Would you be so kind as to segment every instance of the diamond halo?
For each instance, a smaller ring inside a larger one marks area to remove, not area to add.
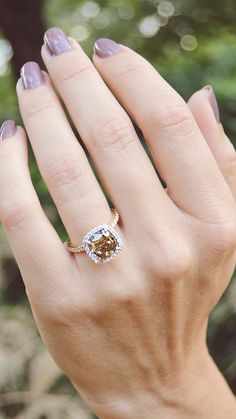
[[[95,263],[102,264],[109,262],[118,256],[123,247],[123,243],[120,237],[114,229],[113,227],[106,224],[104,224],[96,227],[89,231],[86,235],[83,240],[83,244],[84,250],[92,261]]]

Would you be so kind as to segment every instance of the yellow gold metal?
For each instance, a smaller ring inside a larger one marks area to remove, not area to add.
[[[78,245],[73,244],[70,239],[69,237],[65,243],[69,251],[73,253],[80,253],[85,251],[84,246],[82,243]],[[119,215],[116,209],[114,208],[112,209],[111,210],[112,218],[110,223],[109,226],[113,228],[117,225],[119,219]]]

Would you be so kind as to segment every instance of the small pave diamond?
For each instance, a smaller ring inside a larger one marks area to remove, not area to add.
[[[105,225],[100,225],[89,232],[83,239],[84,249],[88,256],[96,263],[104,263],[108,262],[117,256],[120,252],[122,248],[122,242],[119,236],[116,232],[111,226]]]

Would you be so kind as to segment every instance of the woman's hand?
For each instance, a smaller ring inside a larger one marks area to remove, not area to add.
[[[236,161],[235,152],[219,123],[213,91],[209,87],[197,92],[187,105],[150,64],[132,50],[107,40],[97,40],[92,64],[79,45],[56,28],[46,32],[42,55],[53,85],[60,95],[96,167],[99,176],[120,215],[118,231],[124,243],[122,253],[109,264],[95,265],[85,254],[71,255],[62,243],[43,212],[31,182],[27,164],[27,146],[25,132],[19,126],[14,133],[13,123],[5,123],[1,135],[4,140],[0,145],[0,216],[24,279],[28,296],[41,334],[53,357],[73,382],[89,405],[99,417],[109,419],[142,418],[196,418],[233,419],[236,409],[233,397],[208,355],[205,340],[208,315],[224,291],[232,275],[236,260]],[[35,63],[27,63],[23,68],[17,89],[21,113],[41,173],[48,187],[72,242],[77,244],[92,227],[110,221],[110,207],[89,165],[85,152],[77,141],[49,78]],[[158,172],[168,186],[164,189],[137,136],[129,118],[122,105],[143,132]],[[113,91],[119,102],[112,95],[106,84]]]

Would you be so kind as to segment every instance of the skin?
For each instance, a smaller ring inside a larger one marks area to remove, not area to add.
[[[50,78],[66,106],[97,169],[98,174],[120,215],[120,221],[116,229],[123,239],[124,249],[116,260],[100,267],[92,263],[85,254],[70,255],[43,212],[31,182],[27,164],[27,144],[25,131],[18,126],[15,135],[0,143],[0,217],[22,274],[33,313],[43,339],[57,363],[69,377],[93,411],[102,419],[160,418],[173,419],[197,418],[234,419],[236,414],[235,399],[211,358],[206,347],[206,331],[209,314],[227,286],[234,270],[236,259],[236,155],[233,147],[215,118],[206,93],[202,90],[194,94],[187,105],[145,59],[124,46],[119,54],[103,59],[94,55],[92,63],[77,43],[72,40],[72,50],[52,58],[44,45],[42,55],[50,77],[45,73],[46,84],[31,90],[24,90],[21,79],[16,86],[22,118],[41,172],[72,241],[78,243],[93,226],[110,221],[110,210],[105,197],[89,165],[85,154],[75,137],[52,85]],[[137,137],[128,114],[134,119],[143,132],[157,169],[168,188],[163,188]]]

